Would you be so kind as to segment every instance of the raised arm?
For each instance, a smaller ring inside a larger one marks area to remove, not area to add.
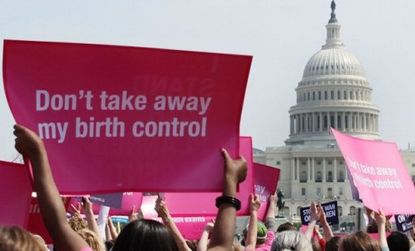
[[[268,230],[276,231],[276,226],[275,217],[278,213],[278,209],[276,205],[276,199],[277,197],[275,192],[274,194],[270,195],[269,199],[269,203],[266,216],[265,217],[265,226],[266,226]]]
[[[96,219],[93,211],[92,204],[88,197],[83,197],[82,200],[82,204],[83,210],[87,220],[88,226],[89,229],[94,232],[97,236],[101,237],[100,239],[102,240],[103,238],[100,233]]]
[[[334,235],[330,226],[328,222],[327,221],[325,213],[321,205],[318,205],[320,206],[316,209],[321,213],[319,213],[320,217],[320,225],[323,229],[323,231],[324,239],[327,241],[333,237],[334,237]]]
[[[191,249],[187,246],[186,241],[173,221],[170,214],[166,204],[164,200],[163,200],[159,197],[156,201],[155,209],[159,216],[160,217],[161,217],[163,222],[166,226],[173,237],[179,250],[180,251],[191,251]]]
[[[45,225],[57,249],[63,251],[79,251],[83,248],[88,247],[87,243],[76,233],[70,228],[66,218],[66,212],[53,178],[50,168],[46,150],[42,141],[34,132],[29,129],[19,125],[14,125],[14,135],[16,136],[15,147],[24,157],[28,157],[33,168],[34,184],[35,191],[36,191],[40,209]]]
[[[389,250],[387,242],[386,231],[386,218],[382,210],[378,211],[380,212],[375,212],[375,219],[378,226],[378,228],[379,240],[382,251],[387,250]]]
[[[118,236],[118,233],[114,225],[111,217],[108,217],[107,221],[107,225],[108,227],[109,233],[111,236],[111,240],[116,240]]]
[[[218,212],[214,228],[212,232],[212,236],[207,250],[231,250],[233,242],[236,220],[236,206],[235,208],[236,199],[237,185],[246,178],[247,168],[246,161],[242,158],[235,160],[231,158],[226,150],[222,149],[225,162],[224,189],[223,187],[222,200],[218,201]]]
[[[212,231],[214,226],[214,222],[211,222],[207,223],[203,230],[200,238],[198,242],[197,249],[197,251],[206,251],[208,246],[209,240],[209,236]]]
[[[313,235],[313,232],[315,228],[317,221],[320,217],[320,211],[318,211],[316,204],[313,202],[311,202],[310,211],[311,220],[308,226],[305,234],[308,239],[311,240]]]
[[[257,214],[261,204],[257,195],[251,194],[250,197],[250,214],[249,225],[247,234],[245,242],[245,246],[246,250],[255,250],[256,243],[257,239],[257,233],[258,229],[257,224],[258,223]]]

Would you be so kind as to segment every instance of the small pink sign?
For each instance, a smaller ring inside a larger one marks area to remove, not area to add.
[[[278,184],[280,173],[280,169],[257,163],[253,163],[254,171],[254,177],[255,193],[258,195],[261,202],[261,206],[258,212],[258,219],[265,220],[264,218],[266,215],[269,204],[269,197],[276,192],[276,189]]]

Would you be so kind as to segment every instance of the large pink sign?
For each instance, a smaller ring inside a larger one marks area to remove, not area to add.
[[[411,198],[415,198],[415,188],[405,166],[395,143],[367,140],[357,138],[346,135],[332,129],[334,135],[345,160],[354,185],[358,188],[359,195],[366,207],[375,210],[382,209],[386,215],[399,214],[415,214],[415,201]]]
[[[269,197],[276,192],[276,189],[278,184],[280,173],[280,169],[257,163],[253,163],[254,171],[254,179],[255,193],[258,195],[261,202],[261,206],[258,212],[258,219],[264,220],[269,204]]]
[[[0,225],[14,225],[25,226],[28,219],[28,215],[32,190],[31,181],[27,170],[24,165],[4,161],[0,161],[0,182],[1,186],[0,193]]]
[[[217,209],[215,205],[215,199],[222,194],[220,193],[165,193],[165,199],[170,211],[173,216],[215,216],[217,213]],[[254,188],[252,153],[252,141],[251,137],[240,137],[240,156],[242,156],[246,159],[248,166],[247,176],[244,182],[239,185],[238,197],[241,201],[241,208],[238,212],[238,215],[249,215],[249,194],[254,193]],[[221,175],[223,178],[223,171]]]
[[[238,151],[239,127],[241,110],[252,57],[211,53],[132,47],[5,40],[4,45],[3,74],[8,102],[17,123],[24,125],[35,131],[44,139],[57,185],[62,194],[85,194],[124,191],[180,191],[193,192],[222,190],[223,160],[219,152],[223,146],[234,156]]]

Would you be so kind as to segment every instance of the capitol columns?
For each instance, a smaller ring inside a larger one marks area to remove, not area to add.
[[[337,158],[335,157],[333,161],[334,170],[333,173],[334,173],[333,176],[333,181],[336,182],[337,182]]]

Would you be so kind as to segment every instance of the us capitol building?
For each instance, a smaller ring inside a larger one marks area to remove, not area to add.
[[[281,213],[295,221],[299,220],[300,208],[309,205],[311,201],[318,201],[323,202],[337,200],[340,218],[341,222],[356,222],[358,210],[363,204],[353,200],[344,160],[330,131],[331,127],[350,135],[373,140],[380,140],[379,129],[379,110],[372,102],[372,89],[365,75],[364,69],[356,56],[346,50],[340,36],[340,26],[335,13],[335,5],[334,0],[331,5],[331,18],[326,26],[327,32],[326,42],[319,51],[310,58],[304,69],[303,76],[296,89],[297,103],[289,109],[290,123],[290,132],[289,137],[285,142],[285,146],[277,147],[267,147],[265,151],[254,149],[254,161],[281,168],[281,173],[278,189],[284,193],[285,206]],[[409,149],[401,152],[403,159],[411,174],[415,180],[415,151]]]

